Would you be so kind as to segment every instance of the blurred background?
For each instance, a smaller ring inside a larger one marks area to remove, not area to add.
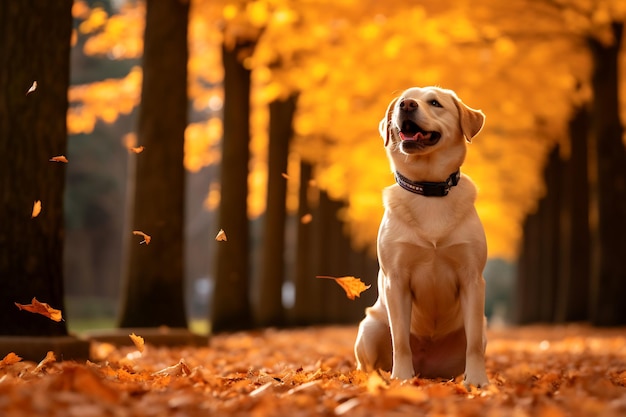
[[[164,239],[148,221],[141,227],[136,202],[141,199],[146,217],[154,206],[136,191],[144,177],[168,175],[165,164],[184,164],[184,208],[160,215],[183,217],[183,276],[173,278],[184,289],[177,298],[194,330],[207,333],[211,317],[214,331],[259,326],[357,322],[376,297],[375,237],[382,213],[381,190],[394,182],[377,129],[389,101],[407,87],[433,85],[455,90],[464,103],[487,114],[485,129],[471,142],[463,169],[479,186],[477,208],[486,230],[489,249],[486,309],[492,323],[589,321],[601,325],[626,324],[626,309],[620,299],[625,294],[626,174],[623,127],[625,108],[623,25],[626,18],[626,4],[620,0],[511,0],[449,1],[259,0],[253,1],[179,0],[185,10],[181,18],[159,7],[158,1],[74,0],[73,9],[68,157],[65,194],[65,300],[70,328],[114,327],[128,302],[123,278],[134,258],[132,250],[148,249],[131,230],[143,230],[156,242]],[[163,68],[163,63],[186,62],[187,107],[182,161],[175,152],[160,162],[164,172],[141,173],[140,160],[169,139],[165,131],[149,132],[138,115],[155,107],[167,108],[169,100],[145,98],[150,86],[174,83],[177,75]],[[332,281],[315,279],[317,275],[357,277],[373,287],[351,302]],[[163,263],[177,263],[175,251],[157,255]],[[187,31],[182,43],[168,45],[179,39],[170,31]],[[144,52],[149,35],[161,39]],[[227,234],[227,242],[214,240],[220,228]],[[235,263],[244,271],[227,271]],[[157,135],[161,143],[145,139]],[[171,301],[159,301],[166,310]]]

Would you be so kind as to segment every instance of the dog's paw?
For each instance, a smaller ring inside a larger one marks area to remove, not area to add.
[[[396,369],[396,367],[394,367],[391,374],[391,378],[396,379],[403,380],[407,380],[412,379],[415,375],[413,369]]]
[[[485,371],[471,374],[465,374],[463,383],[465,387],[469,390],[473,386],[477,388],[484,388],[489,385],[489,380],[487,376]]]

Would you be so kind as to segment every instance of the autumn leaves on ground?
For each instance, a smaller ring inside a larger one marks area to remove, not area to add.
[[[582,326],[516,328],[489,332],[487,367],[491,385],[483,390],[465,390],[460,377],[453,381],[416,379],[403,383],[393,380],[384,372],[368,374],[356,371],[352,347],[356,333],[356,326],[278,330],[269,330],[213,336],[207,347],[162,348],[149,345],[143,346],[139,334],[134,339],[135,345],[117,348],[109,344],[93,343],[90,362],[59,362],[49,355],[40,364],[22,361],[13,354],[0,361],[0,415],[8,417],[30,415],[61,416],[153,416],[176,415],[184,416],[217,415],[288,416],[339,415],[359,416],[386,415],[535,416],[622,416],[626,414],[626,329],[601,330]]]

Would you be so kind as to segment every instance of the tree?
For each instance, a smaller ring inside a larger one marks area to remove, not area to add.
[[[221,175],[221,197],[219,211],[219,225],[227,234],[229,240],[218,245],[213,305],[211,315],[211,328],[216,332],[249,328],[253,325],[249,299],[249,229],[247,209],[250,126],[250,71],[242,62],[244,58],[250,56],[255,46],[255,40],[238,40],[231,48],[224,44],[222,49],[224,70],[224,105],[223,109],[224,129],[222,148]]]
[[[594,68],[591,82],[594,96],[591,108],[590,123],[595,152],[596,160],[592,167],[596,173],[598,224],[597,229],[598,261],[592,282],[591,291],[590,320],[597,325],[615,325],[626,324],[626,310],[623,306],[623,296],[626,292],[626,264],[623,258],[626,245],[626,152],[623,141],[623,129],[620,119],[619,107],[620,75],[618,61],[622,43],[624,23],[614,21],[611,25],[612,41],[607,44],[593,37],[588,37],[588,44],[593,58]]]
[[[295,303],[293,313],[293,323],[297,325],[309,325],[323,322],[323,311],[320,307],[322,296],[322,287],[323,283],[319,280],[314,279],[316,272],[313,265],[313,253],[317,248],[313,243],[314,231],[319,229],[319,219],[312,215],[320,199],[313,199],[313,194],[318,194],[317,188],[312,186],[313,179],[312,164],[301,161],[298,197],[298,211],[297,216],[299,220],[297,228],[295,282]]]
[[[277,99],[270,102],[268,176],[267,198],[262,249],[263,253],[262,259],[258,305],[258,309],[255,317],[258,324],[265,326],[271,325],[275,326],[284,325],[286,321],[282,300],[282,290],[285,276],[285,225],[287,217],[286,204],[287,185],[286,180],[283,176],[287,171],[289,147],[293,133],[292,123],[297,101],[297,95],[292,95],[285,99]]]
[[[0,149],[7,158],[0,166],[0,217],[3,221],[0,230],[0,335],[58,336],[67,334],[66,322],[54,322],[44,317],[25,313],[17,309],[13,302],[28,304],[34,296],[58,309],[64,310],[63,291],[63,204],[65,165],[47,161],[52,157],[65,154],[67,145],[66,113],[68,104],[70,38],[72,29],[71,0],[62,0],[51,2],[18,0],[2,2],[0,6],[0,58],[3,62],[0,73]],[[42,210],[39,216],[31,219],[31,211],[36,200],[41,200]],[[37,88],[28,94],[29,89],[36,80]]]
[[[147,4],[143,62],[142,98],[139,114],[138,138],[145,151],[137,155],[135,199],[132,214],[132,227],[151,236],[150,244],[140,245],[137,238],[135,244],[131,244],[126,277],[126,287],[120,321],[121,327],[158,326],[187,327],[183,291],[185,170],[183,166],[184,148],[184,133],[187,122],[187,30],[189,6],[188,2],[174,1],[148,0]]]
[[[564,164],[562,178],[562,199],[560,222],[560,268],[557,296],[555,310],[555,321],[560,322],[582,321],[588,318],[589,293],[587,290],[590,286],[590,260],[591,256],[590,245],[589,205],[588,148],[588,111],[587,106],[581,106],[574,111],[569,127],[569,136],[570,140],[569,157]]]

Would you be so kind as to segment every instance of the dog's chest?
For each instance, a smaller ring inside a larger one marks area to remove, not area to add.
[[[429,246],[435,247],[443,240],[450,236],[459,222],[459,213],[456,207],[442,198],[432,197],[420,197],[411,199],[390,199],[386,204],[387,211],[386,216],[387,223],[395,238],[420,245],[425,242]]]

